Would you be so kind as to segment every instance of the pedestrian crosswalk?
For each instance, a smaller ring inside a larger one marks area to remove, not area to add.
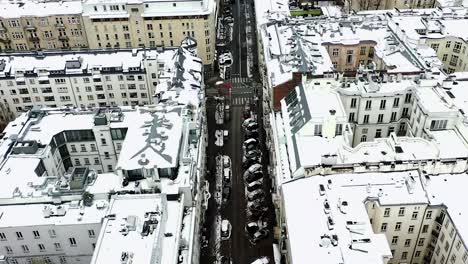
[[[241,105],[245,105],[246,102],[250,102],[253,101],[253,97],[251,96],[236,96],[231,99],[231,105],[236,106]]]
[[[232,77],[230,80],[230,82],[234,84],[237,83],[245,83],[250,81],[251,80],[247,77]]]

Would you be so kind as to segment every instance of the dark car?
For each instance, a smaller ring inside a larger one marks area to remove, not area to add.
[[[246,172],[247,174],[248,175],[244,174],[246,183],[250,183],[256,181],[263,178],[263,173],[262,171],[258,171],[253,173]]]
[[[248,168],[254,164],[259,163],[261,163],[261,156],[254,156],[250,158],[248,158],[244,156],[243,159],[243,167],[244,169]]]
[[[263,190],[259,189],[256,190],[251,192],[247,194],[247,199],[248,201],[252,201],[258,199],[264,198],[265,196],[265,194]]]
[[[261,189],[263,185],[263,179],[259,179],[259,180],[249,183],[246,186],[246,188],[248,192],[252,192],[256,190]]]
[[[244,157],[247,159],[251,159],[257,157],[261,157],[262,154],[260,150],[256,149],[251,150],[245,151],[244,152]]]
[[[221,256],[218,262],[220,264],[232,264],[232,261],[230,257],[222,256]]]
[[[259,138],[259,134],[258,130],[253,130],[255,131],[245,131],[244,136],[245,139],[254,138],[256,139]]]
[[[269,230],[264,228],[265,229],[261,229],[252,235],[250,239],[251,242],[254,243],[258,242],[258,241],[267,237],[269,233]]]
[[[246,140],[245,140],[243,144],[243,148],[247,150],[257,148],[259,144],[258,140],[254,138],[250,138]]]
[[[258,130],[259,127],[257,122],[253,122],[248,124],[243,128],[247,131],[253,131]]]
[[[222,194],[223,200],[224,204],[225,203],[229,200],[230,196],[230,187],[224,187],[223,190]]]
[[[245,231],[251,235],[255,234],[258,230],[259,232],[259,227],[257,223],[255,222],[251,222],[247,224],[245,228]]]

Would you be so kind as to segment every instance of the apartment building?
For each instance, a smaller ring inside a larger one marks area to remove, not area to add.
[[[353,0],[349,2],[346,2],[345,10],[355,11],[378,10],[388,10],[397,8],[398,9],[425,9],[434,8],[438,2],[434,0],[396,0],[398,1],[392,0]]]
[[[447,73],[462,72],[468,70],[467,64],[468,56],[467,48],[468,44],[468,36],[463,28],[466,23],[465,17],[467,12],[466,8],[460,7],[454,7],[452,8],[440,8],[436,10],[441,14],[424,15],[420,17],[394,16],[390,19],[390,26],[395,28],[398,27],[402,38],[411,43],[423,44],[433,49],[443,64],[441,68]]]
[[[181,66],[167,76],[167,80],[162,82],[155,93],[155,101],[153,105],[91,108],[35,108],[20,115],[5,128],[0,141],[0,177],[4,178],[0,191],[0,209],[3,213],[0,223],[0,254],[5,263],[30,263],[37,260],[47,263],[91,263],[94,255],[99,264],[113,246],[117,259],[134,259],[139,263],[154,263],[156,259],[161,259],[160,263],[178,263],[181,258],[187,263],[199,263],[199,228],[207,202],[204,187],[206,136],[202,63],[199,59],[193,62],[188,56],[180,60]],[[128,243],[154,248],[154,251],[134,252],[123,251],[124,244],[112,245],[109,241],[116,241],[122,234],[114,223],[123,222],[128,219]],[[110,198],[117,193],[125,196],[124,201],[114,201]],[[145,199],[137,194],[158,193],[157,197]],[[148,235],[148,228],[160,228],[158,232]],[[164,232],[171,232],[174,236],[165,240]],[[134,222],[130,221],[128,215],[135,215]],[[154,219],[159,220],[159,226],[155,225]],[[189,52],[182,47],[179,52]]]
[[[323,263],[407,263],[411,264],[430,263],[439,263],[462,264],[468,260],[468,248],[466,242],[466,225],[465,208],[460,200],[464,195],[463,185],[468,179],[466,174],[450,174],[428,175],[416,170],[389,173],[369,172],[361,174],[342,174],[305,178],[285,183],[282,187],[281,237],[280,248],[286,258],[286,263],[307,263],[312,255]],[[305,200],[309,201],[307,208],[295,206]]]
[[[155,103],[154,96],[160,92],[164,92],[167,86],[173,83],[177,74],[189,74],[189,79],[193,79],[191,71],[200,73],[203,65],[200,59],[194,55],[193,48],[185,47],[180,49],[168,49],[163,51],[140,49],[131,50],[58,53],[50,52],[44,53],[14,54],[14,56],[4,56],[0,58],[0,93],[2,97],[2,119],[6,121],[10,120],[21,113],[35,107],[78,107],[83,108],[92,107],[145,105]],[[180,70],[177,65],[182,57],[186,61],[189,68]]]
[[[90,48],[110,48],[155,47],[159,46],[168,47],[174,47],[187,37],[195,39],[198,45],[198,54],[205,64],[211,64],[214,59],[216,29],[216,1],[139,1],[135,2],[121,1],[99,1],[89,0],[83,2],[83,19]]]
[[[26,1],[23,3],[12,3],[2,2],[0,6],[0,51],[4,52],[49,49],[53,50],[64,49],[64,50],[86,48],[88,45],[84,26],[81,15],[82,11],[81,3],[78,1],[42,2]]]
[[[198,45],[198,54],[205,65],[210,65],[214,59],[215,49],[217,2],[208,0],[198,1],[146,1],[90,1],[47,1],[41,2],[29,1],[18,3],[9,3],[5,2],[0,4],[0,50],[5,52],[34,50],[103,49],[110,49],[172,47],[178,46],[185,38],[190,37],[194,39]]]

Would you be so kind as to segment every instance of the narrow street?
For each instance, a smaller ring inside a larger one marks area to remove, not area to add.
[[[208,240],[208,246],[202,250],[201,263],[206,264],[216,263],[219,258],[223,256],[231,258],[233,264],[249,264],[259,257],[268,256],[273,264],[273,234],[274,218],[270,192],[271,184],[267,174],[268,155],[265,151],[264,134],[261,107],[257,102],[261,102],[261,94],[256,94],[259,86],[258,81],[258,73],[253,70],[251,57],[248,63],[249,57],[255,56],[255,33],[253,29],[255,24],[252,0],[236,0],[231,6],[232,14],[234,19],[233,36],[229,50],[232,54],[233,60],[230,79],[223,81],[232,85],[230,95],[225,97],[226,105],[230,106],[230,117],[221,124],[216,123],[215,115],[217,102],[215,95],[220,96],[212,84],[207,86],[207,99],[206,106],[209,138],[207,154],[208,158],[208,166],[211,197],[208,210],[206,214],[204,234]],[[245,228],[248,221],[246,212],[247,202],[245,195],[244,175],[244,169],[242,165],[244,134],[242,126],[244,119],[244,108],[246,104],[252,104],[252,113],[258,117],[260,149],[263,153],[262,163],[264,175],[262,188],[266,195],[266,203],[268,207],[264,220],[268,221],[267,227],[269,231],[268,236],[253,244],[249,240]],[[232,174],[230,183],[231,189],[230,197],[222,206],[216,201],[216,197],[220,197],[222,190],[217,184],[216,177],[223,177],[216,174],[216,158],[220,155],[230,156]],[[230,221],[232,229],[229,239],[221,241],[221,222],[224,218]],[[216,144],[216,130],[228,130],[228,136],[221,147]]]

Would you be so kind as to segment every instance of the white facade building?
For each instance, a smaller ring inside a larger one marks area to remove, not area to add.
[[[163,51],[136,49],[133,50],[52,53],[28,54],[16,54],[9,56],[0,57],[0,93],[2,97],[1,111],[5,121],[9,120],[17,115],[34,107],[74,107],[87,108],[123,105],[145,105],[154,103],[154,96],[177,69],[177,54],[183,52],[177,48]],[[194,61],[202,61],[197,58],[193,58]],[[196,66],[200,70],[201,66]]]
[[[101,228],[109,235],[109,215],[117,214],[120,221],[123,217],[117,211],[121,209],[129,214],[139,214],[134,222],[140,233],[142,229],[141,222],[145,219],[144,212],[153,210],[158,199],[162,212],[161,225],[169,218],[168,230],[174,234],[174,240],[152,241],[146,240],[147,244],[157,248],[164,246],[172,249],[172,257],[161,256],[160,249],[153,251],[154,257],[162,259],[160,263],[178,263],[181,258],[186,263],[199,263],[199,228],[205,204],[204,177],[206,134],[204,103],[203,66],[192,51],[182,47],[173,53],[174,59],[181,66],[165,72],[166,79],[159,82],[154,98],[154,104],[143,107],[137,106],[86,109],[74,108],[50,108],[34,109],[22,114],[7,126],[0,141],[0,177],[4,178],[0,191],[0,210],[3,214],[0,220],[0,254],[5,264],[28,263],[36,259],[49,263],[90,263],[97,242],[100,249],[97,258],[105,255],[107,245],[104,234],[99,235]],[[123,245],[119,245],[118,259],[122,252],[132,251],[131,236],[139,242],[140,236],[130,235],[126,251]],[[123,209],[124,205],[141,199],[142,208]],[[156,198],[132,197],[136,193],[162,193]],[[130,196],[123,199],[109,200],[115,194],[126,194]],[[154,206],[143,206],[149,202]]]

